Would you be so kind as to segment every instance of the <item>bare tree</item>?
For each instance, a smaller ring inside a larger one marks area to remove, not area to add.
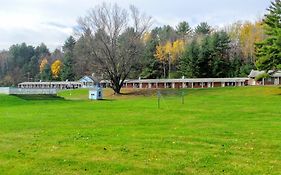
[[[110,79],[112,83],[112,89],[119,94],[125,80],[131,71],[133,66],[138,62],[140,57],[142,46],[141,38],[145,32],[150,26],[151,22],[151,18],[146,16],[145,14],[141,14],[137,8],[133,6],[130,6],[130,13],[126,10],[121,8],[117,5],[106,4],[104,2],[102,5],[90,10],[86,16],[78,19],[78,32],[82,35],[87,32],[91,31],[91,41],[84,45],[90,48],[92,58],[97,67],[96,73],[104,74],[104,77]]]

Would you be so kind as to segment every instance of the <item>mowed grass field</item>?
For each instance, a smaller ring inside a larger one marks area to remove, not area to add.
[[[88,101],[86,90],[66,91],[60,93],[58,97],[48,97],[12,96],[0,95],[0,174],[63,174],[186,174],[231,174],[236,175],[281,174],[281,87],[242,87],[238,88],[190,89],[185,90],[184,105],[180,96],[174,91],[164,91],[164,95],[160,101],[160,109],[157,108],[157,102],[156,91],[144,91],[132,92],[127,90],[127,95],[113,96],[109,90],[105,90],[106,100],[98,101]]]

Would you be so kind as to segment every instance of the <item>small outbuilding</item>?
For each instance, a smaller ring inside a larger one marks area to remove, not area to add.
[[[103,99],[103,92],[101,87],[95,86],[97,87],[91,88],[89,90],[89,99],[92,100],[99,100]]]

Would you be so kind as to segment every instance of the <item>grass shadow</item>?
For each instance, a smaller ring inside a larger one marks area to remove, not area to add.
[[[90,100],[93,101],[100,101],[109,102],[116,101],[116,99],[101,99],[99,100]]]
[[[11,95],[17,97],[24,100],[58,100],[63,101],[66,100],[62,97],[55,95],[42,95],[44,94],[40,95],[42,94],[38,95],[30,95],[24,94],[26,95]]]
[[[279,86],[278,89],[281,90],[281,86]],[[281,93],[276,94],[280,96],[281,96]]]

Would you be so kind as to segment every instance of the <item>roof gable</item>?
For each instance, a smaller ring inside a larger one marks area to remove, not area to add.
[[[82,77],[79,81],[80,82],[96,82],[93,77],[87,76]]]
[[[261,74],[265,73],[265,71],[252,70],[249,75],[248,77],[250,78],[254,78]],[[271,77],[281,77],[281,71],[276,71],[273,75],[272,72],[274,71],[270,70],[267,72],[270,74],[272,74]]]
[[[250,74],[247,76],[250,78],[254,78],[261,74],[265,73],[265,71],[251,70]]]

